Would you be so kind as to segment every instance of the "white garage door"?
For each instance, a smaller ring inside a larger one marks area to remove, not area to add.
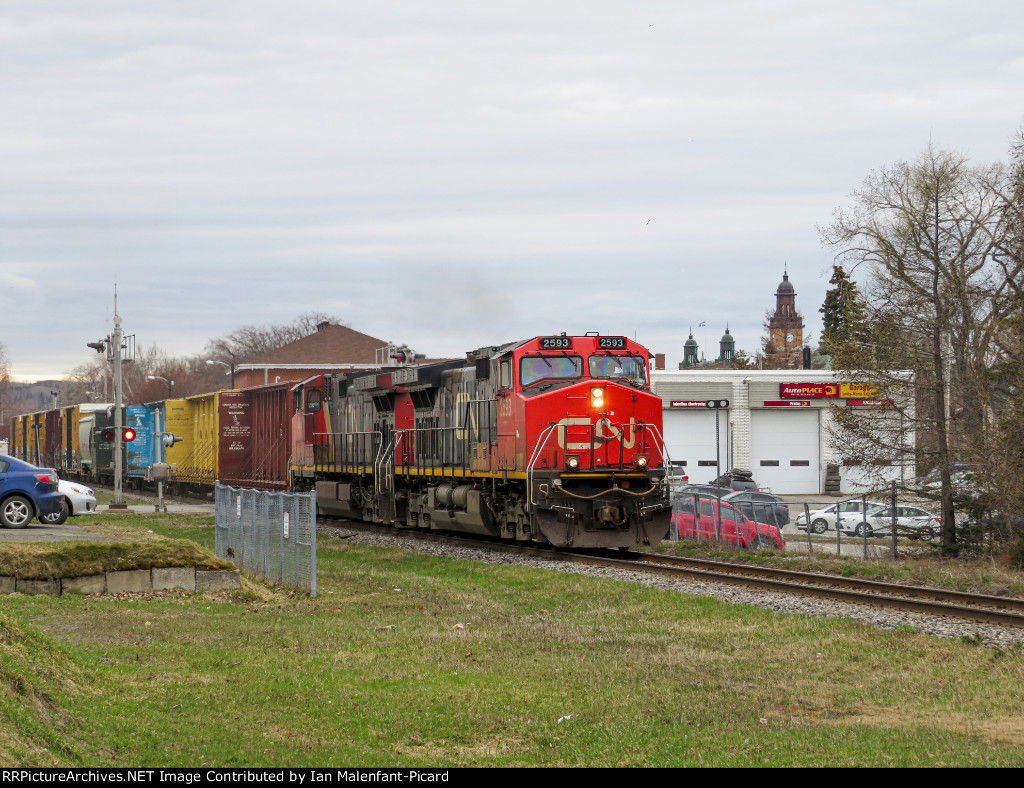
[[[759,485],[777,494],[819,493],[821,489],[819,413],[817,409],[804,409],[789,408],[777,410],[751,410],[751,458],[754,477]]]
[[[704,409],[687,410],[664,410],[665,439],[670,458],[676,467],[685,462],[682,469],[692,483],[705,483],[716,478],[715,422],[715,411]],[[718,410],[719,428],[719,458],[723,474],[729,467],[728,410]]]

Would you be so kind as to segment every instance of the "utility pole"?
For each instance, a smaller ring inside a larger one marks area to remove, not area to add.
[[[121,509],[127,508],[122,495],[122,452],[123,448],[122,399],[122,350],[123,334],[121,326],[121,319],[118,313],[116,286],[115,289],[114,320],[114,332],[112,336],[114,391],[114,495],[110,508]]]

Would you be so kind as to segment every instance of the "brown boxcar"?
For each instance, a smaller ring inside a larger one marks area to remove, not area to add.
[[[220,480],[223,484],[269,489],[287,489],[289,485],[290,411],[289,390],[296,384],[288,382],[230,392],[233,396],[222,395],[220,413]]]

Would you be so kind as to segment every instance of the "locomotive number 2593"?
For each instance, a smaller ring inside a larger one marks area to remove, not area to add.
[[[626,345],[626,339],[622,337],[600,337],[598,340],[598,347],[602,349],[625,349]]]
[[[553,337],[541,338],[539,343],[540,349],[568,349],[572,348],[572,339],[569,337],[563,337]]]

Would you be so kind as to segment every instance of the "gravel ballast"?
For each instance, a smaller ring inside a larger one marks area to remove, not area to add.
[[[371,533],[318,522],[317,529],[320,534],[359,543],[387,547],[396,547],[428,555],[497,564],[522,566],[591,576],[623,582],[640,583],[654,588],[710,597],[733,603],[760,606],[779,613],[849,618],[887,630],[909,627],[920,633],[951,639],[968,638],[990,648],[1024,648],[1024,630],[903,611],[881,609],[870,606],[767,591],[753,591],[723,583],[669,579],[621,569],[534,559],[507,553],[495,553],[485,549],[407,539],[397,534]]]

